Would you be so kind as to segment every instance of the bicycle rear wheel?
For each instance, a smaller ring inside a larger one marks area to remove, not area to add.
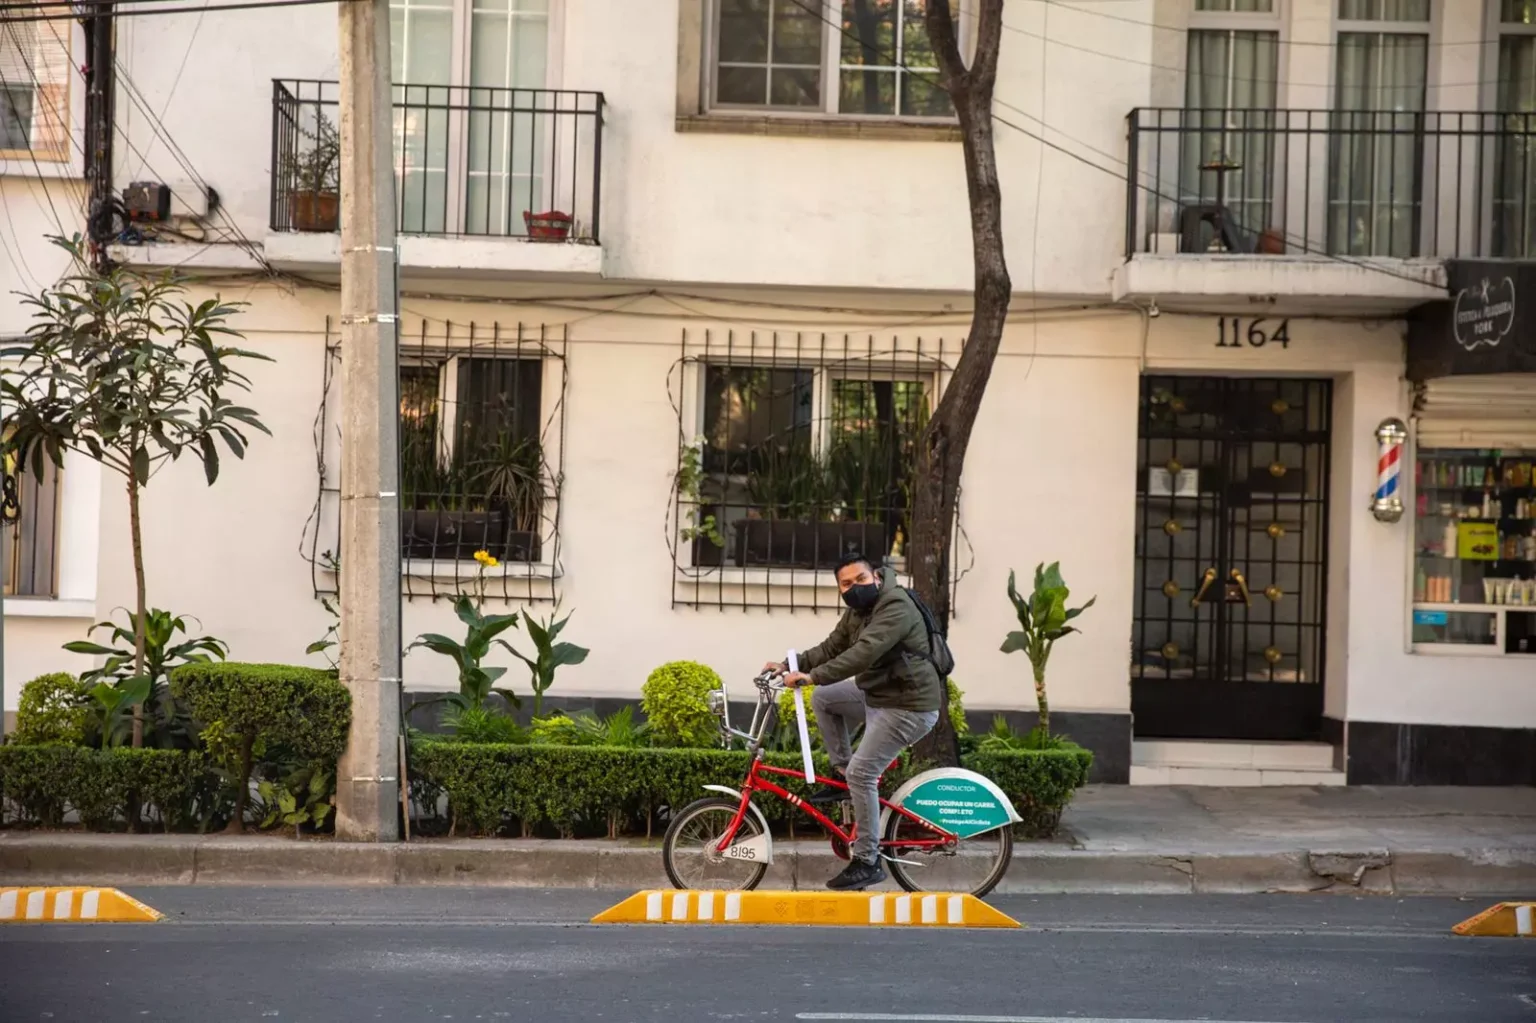
[[[940,847],[917,847],[901,843],[936,837],[934,832],[894,811],[888,820],[881,852],[890,857],[887,862],[891,875],[904,890],[911,892],[940,892],[969,893],[979,898],[991,892],[1002,879],[1010,865],[1013,847],[1011,828],[1007,825]]]
[[[671,821],[663,841],[663,863],[669,879],[676,888],[688,890],[751,890],[760,883],[767,870],[767,863],[728,859],[716,851],[716,847],[729,828],[739,808],[739,803],[719,798],[705,798],[688,805]],[[763,830],[755,814],[749,812],[743,819],[736,836],[737,842],[763,834]]]

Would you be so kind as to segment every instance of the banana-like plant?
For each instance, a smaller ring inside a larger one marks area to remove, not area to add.
[[[558,604],[547,622],[540,622],[528,615],[524,614],[524,626],[535,646],[535,656],[529,657],[509,647],[515,655],[529,667],[534,703],[534,717],[541,716],[543,694],[552,686],[556,670],[562,665],[574,665],[582,663],[590,651],[586,648],[567,642],[557,642],[558,636],[570,620],[570,613],[564,618],[555,618],[559,611]]]
[[[1033,592],[1026,598],[1020,595],[1016,587],[1015,574],[1010,571],[1007,591],[1020,623],[1020,630],[1010,632],[1001,647],[1003,653],[1025,652],[1032,665],[1039,717],[1039,728],[1042,736],[1049,736],[1049,707],[1046,690],[1046,666],[1056,641],[1079,630],[1068,623],[1095,604],[1096,596],[1079,608],[1067,608],[1067,602],[1070,592],[1061,575],[1059,561],[1048,566],[1038,565],[1035,571]]]

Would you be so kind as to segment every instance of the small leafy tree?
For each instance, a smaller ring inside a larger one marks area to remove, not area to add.
[[[21,296],[33,319],[22,343],[0,351],[0,359],[15,359],[19,367],[0,376],[0,393],[7,408],[5,449],[40,476],[47,458],[61,467],[66,450],[82,453],[123,477],[127,492],[136,595],[134,677],[145,676],[147,605],[140,494],[163,464],[188,455],[202,463],[209,486],[217,480],[220,469],[219,443],[240,459],[247,448],[246,428],[269,432],[252,409],[234,404],[227,395],[251,390],[249,379],[234,367],[238,360],[267,358],[227,343],[241,336],[227,325],[238,306],[213,297],[196,304],[186,300],[187,280],[172,273],[146,277],[119,266],[102,275],[88,269],[79,237],[51,239],[71,255],[76,269],[40,296]],[[142,746],[142,707],[134,707],[133,746]]]
[[[563,665],[576,665],[583,662],[590,651],[586,648],[567,642],[557,642],[558,636],[570,620],[571,614],[557,620],[558,604],[547,622],[539,622],[525,612],[523,616],[523,626],[536,647],[534,657],[525,656],[514,649],[513,653],[528,666],[533,697],[533,717],[542,716],[542,695],[552,686],[556,670]]]
[[[1070,592],[1060,573],[1059,562],[1048,566],[1040,565],[1035,569],[1034,590],[1027,599],[1018,594],[1014,573],[1010,571],[1007,594],[1014,605],[1021,629],[1009,633],[1001,648],[1004,653],[1024,651],[1032,664],[1039,716],[1039,729],[1042,737],[1049,735],[1049,709],[1045,679],[1047,663],[1056,640],[1080,630],[1068,624],[1095,603],[1096,596],[1080,607],[1069,609],[1066,604]]]

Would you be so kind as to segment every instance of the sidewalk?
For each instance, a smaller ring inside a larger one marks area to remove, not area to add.
[[[1152,893],[1306,891],[1536,896],[1536,788],[1215,788],[1092,786],[1082,791],[1064,818],[1062,834],[1050,843],[1021,843],[999,893]],[[627,889],[667,886],[660,864],[659,841],[423,840],[388,846],[257,836],[118,835],[0,831],[0,884],[466,884]],[[818,887],[839,868],[825,842],[775,843],[775,860],[765,886]]]

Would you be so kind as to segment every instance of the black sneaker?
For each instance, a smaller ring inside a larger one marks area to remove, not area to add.
[[[836,877],[827,882],[826,888],[836,891],[855,891],[864,889],[884,881],[888,875],[880,862],[870,863],[855,859]]]
[[[806,801],[813,805],[820,806],[831,806],[845,801],[850,797],[847,788],[840,788],[827,784],[821,784],[806,797]]]

